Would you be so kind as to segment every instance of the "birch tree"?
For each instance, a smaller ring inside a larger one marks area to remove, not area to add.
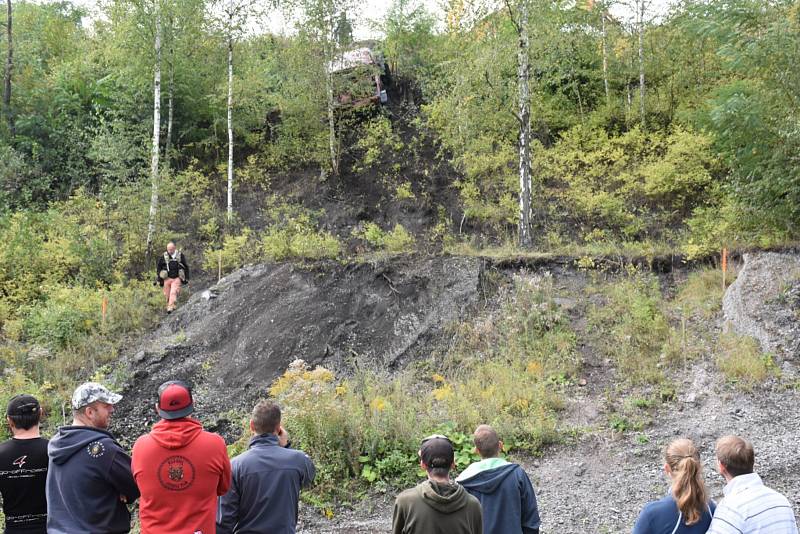
[[[645,66],[644,45],[645,23],[645,17],[647,2],[646,0],[636,0],[635,6],[636,8],[637,32],[638,36],[638,55],[640,106],[640,119],[643,129],[646,125],[645,106],[645,95],[646,91],[645,82]]]
[[[506,7],[518,37],[517,52],[517,90],[518,94],[517,111],[517,118],[519,122],[518,145],[519,195],[519,217],[518,222],[519,246],[525,248],[531,247],[533,243],[532,234],[532,202],[531,179],[531,108],[530,75],[529,0],[518,0],[515,5],[509,0],[505,0]]]
[[[150,170],[151,182],[151,195],[148,220],[148,226],[146,244],[146,254],[149,261],[156,228],[156,221],[159,198],[159,184],[160,180],[159,169],[160,143],[161,111],[161,42],[162,34],[161,7],[158,0],[154,3],[155,30],[154,35],[154,50],[155,54],[153,92],[153,132],[151,150],[151,166]]]
[[[6,6],[7,14],[6,23],[7,55],[5,65],[4,76],[3,108],[5,113],[9,131],[11,137],[15,136],[15,125],[13,112],[11,107],[12,85],[13,59],[12,1],[6,0]]]
[[[334,82],[331,65],[339,54],[343,51],[342,46],[338,38],[342,18],[346,19],[346,12],[354,10],[355,4],[353,0],[298,0],[293,4],[286,4],[291,8],[299,8],[302,29],[308,34],[316,48],[316,52],[322,56],[323,64],[323,71],[319,73],[325,82],[326,110],[328,133],[328,145],[331,169],[334,175],[339,175],[340,169],[340,143],[337,132],[335,106]]]
[[[227,50],[227,136],[228,140],[227,163],[227,205],[226,212],[229,223],[233,218],[234,160],[233,108],[234,104],[234,50],[236,41],[240,39],[247,30],[247,24],[261,15],[259,0],[223,0],[220,5],[221,11],[221,24]]]

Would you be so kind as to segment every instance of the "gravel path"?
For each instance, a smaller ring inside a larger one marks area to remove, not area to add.
[[[753,442],[756,450],[756,469],[768,485],[785,494],[794,505],[796,514],[800,509],[800,411],[800,385],[792,367],[785,366],[783,376],[752,392],[742,392],[726,384],[709,362],[699,361],[686,371],[686,381],[679,389],[679,399],[663,406],[657,411],[653,425],[641,433],[616,434],[609,432],[597,432],[586,435],[575,443],[550,449],[541,459],[523,462],[534,483],[540,503],[544,532],[556,532],[561,534],[614,533],[630,532],[641,507],[647,502],[662,497],[669,487],[661,471],[661,450],[672,438],[688,435],[700,446],[712,495],[719,501],[722,493],[722,479],[713,469],[713,445],[716,438],[731,433],[745,436]],[[375,533],[390,532],[392,496],[377,496],[342,515],[328,521],[309,509],[303,509],[300,533]]]

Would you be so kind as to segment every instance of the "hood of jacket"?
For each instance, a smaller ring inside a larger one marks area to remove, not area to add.
[[[481,462],[473,465],[480,466],[471,473],[465,471],[464,475],[469,475],[464,478],[459,477],[458,482],[468,490],[484,494],[491,494],[497,491],[502,485],[506,478],[519,468],[519,465],[502,461],[498,462],[487,463],[485,469],[480,468]]]
[[[161,420],[153,426],[150,435],[155,442],[162,447],[168,449],[179,449],[185,447],[197,438],[203,431],[202,425],[198,420],[187,417],[183,418],[171,420]]]
[[[427,505],[441,513],[448,514],[454,513],[465,507],[468,501],[469,495],[463,487],[455,483],[447,484],[442,484],[428,480],[417,486],[423,500]]]
[[[84,450],[89,444],[102,439],[110,439],[115,441],[114,436],[107,431],[98,428],[86,426],[65,426],[60,428],[56,434],[50,441],[48,445],[48,454],[50,458],[55,464],[62,465],[66,463],[69,459],[77,453]]]

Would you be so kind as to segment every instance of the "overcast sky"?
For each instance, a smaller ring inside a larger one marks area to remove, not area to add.
[[[393,0],[358,0],[359,11],[358,15],[359,19],[354,30],[356,39],[374,38],[379,36],[376,30],[376,23],[384,18]],[[265,25],[267,29],[275,33],[292,33],[295,29],[295,25],[281,13],[277,11],[268,18]],[[423,6],[440,20],[443,20],[445,10],[443,6],[446,0],[416,0],[417,4]],[[629,20],[632,16],[632,10],[623,4],[629,0],[620,0],[611,11],[616,18],[623,20]],[[649,11],[655,16],[663,15],[667,11],[670,0],[651,0]],[[100,10],[98,0],[70,0],[75,4],[85,7],[93,16],[99,16]],[[37,0],[43,3],[51,0]]]

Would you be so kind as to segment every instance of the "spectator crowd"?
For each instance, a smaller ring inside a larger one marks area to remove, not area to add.
[[[194,408],[191,386],[177,379],[160,385],[155,409],[160,419],[147,434],[137,438],[130,456],[108,430],[115,406],[123,397],[94,382],[81,384],[72,395],[72,424],[61,427],[49,442],[38,431],[43,410],[35,397],[23,394],[9,400],[5,417],[13,437],[0,445],[0,487],[7,534],[125,534],[131,530],[130,505],[138,500],[141,534],[293,534],[297,527],[300,490],[313,483],[315,466],[306,453],[293,449],[277,403],[261,399],[252,410],[249,427],[253,435],[247,451],[230,461],[223,437],[205,430],[193,416]],[[503,458],[503,442],[492,427],[481,424],[474,432],[474,446],[481,459],[467,467],[454,481],[451,475],[456,459],[452,441],[445,435],[432,435],[420,441],[419,464],[428,476],[423,482],[397,495],[392,518],[392,534],[539,534],[540,518],[535,491],[525,470]],[[669,490],[663,498],[644,506],[633,528],[633,534],[798,534],[793,508],[785,496],[767,487],[754,471],[755,455],[752,445],[741,437],[725,436],[716,441],[716,468],[726,482],[722,501],[714,503],[705,486],[699,450],[690,439],[677,439],[666,446],[663,471],[669,482]]]

